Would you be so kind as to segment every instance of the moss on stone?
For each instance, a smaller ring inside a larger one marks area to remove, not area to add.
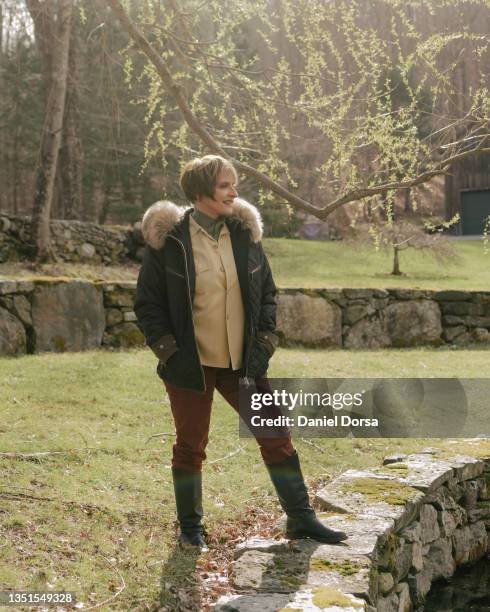
[[[300,292],[305,295],[313,298],[317,298],[322,297],[320,292],[317,289],[313,288],[301,288]]]
[[[144,336],[134,323],[121,323],[111,329],[114,332],[115,336],[114,342],[117,347],[126,348],[130,348],[144,345]]]
[[[296,589],[302,585],[303,581],[300,579],[294,576],[282,576],[279,581],[280,581],[281,585],[285,587],[290,587],[294,589]]]
[[[317,518],[322,519],[324,519],[333,517],[342,518],[340,519],[345,520],[352,521],[354,520],[358,517],[354,514],[350,513],[349,514],[336,512],[319,512],[321,513],[317,513]]]
[[[383,502],[392,505],[405,505],[408,500],[418,494],[417,490],[405,484],[395,481],[368,477],[363,478],[357,478],[342,486],[342,492],[347,493],[360,493],[371,502]]]
[[[275,611],[276,612],[304,612],[303,608],[282,608]]]
[[[268,562],[268,566],[264,574],[264,578],[266,576],[272,577],[280,582],[282,586],[294,590],[300,587],[304,582],[305,566],[296,565],[299,562],[288,554],[277,554]]]
[[[355,574],[359,572],[361,568],[357,563],[346,559],[341,561],[332,561],[320,558],[313,558],[310,562],[310,570],[315,571],[329,571],[336,572],[344,576],[347,576]]]
[[[286,569],[286,563],[283,557],[277,556],[275,556],[272,560],[272,565],[273,565],[275,569],[281,570]]]
[[[337,512],[320,512],[322,513],[318,513],[317,516],[319,518],[329,518],[333,516],[339,516],[339,513]]]
[[[313,604],[320,608],[327,608],[332,606],[336,606],[346,608],[352,607],[357,608],[361,608],[364,606],[360,603],[354,602],[348,597],[339,591],[330,587],[321,586],[314,589],[312,598]]]
[[[291,574],[295,574],[302,573],[303,570],[298,563],[297,559],[289,553],[277,553],[270,562],[276,570],[277,569],[285,570]]]
[[[379,469],[380,472],[391,473],[395,472],[401,475],[405,475],[408,473],[408,469],[409,469],[407,465],[403,463],[391,463],[393,464],[388,464]]]

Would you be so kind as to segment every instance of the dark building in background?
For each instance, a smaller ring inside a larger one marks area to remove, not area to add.
[[[456,233],[463,235],[479,235],[483,234],[485,223],[490,214],[490,155],[481,154],[467,157],[451,167],[445,181],[446,219],[452,218],[456,213],[460,213],[460,222],[455,228]]]

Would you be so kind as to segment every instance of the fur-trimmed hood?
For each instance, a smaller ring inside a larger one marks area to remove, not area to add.
[[[148,208],[143,217],[142,222],[142,231],[145,242],[154,249],[161,249],[164,245],[167,236],[183,218],[188,207],[180,207],[169,201],[158,201]],[[261,215],[255,206],[240,198],[236,198],[232,205],[233,214],[231,218],[236,218],[241,221],[243,225],[249,229],[251,234],[251,238],[253,242],[258,242],[262,239],[263,231],[263,225]]]

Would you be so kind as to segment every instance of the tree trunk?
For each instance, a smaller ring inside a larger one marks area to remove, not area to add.
[[[83,152],[80,135],[79,87],[80,81],[80,46],[78,26],[78,20],[73,17],[72,22],[69,48],[68,69],[68,76],[62,134],[62,141],[57,170],[61,175],[57,183],[56,197],[59,199],[57,213],[62,218],[82,218],[82,190]],[[43,76],[46,98],[46,109],[49,102],[49,93],[52,89],[53,67],[53,59],[56,55],[55,44],[56,38],[55,31],[56,25],[54,0],[45,0],[44,4],[37,0],[26,0],[29,11],[34,23],[36,42],[42,62]]]
[[[14,136],[12,160],[13,193],[12,196],[12,211],[14,215],[17,215],[19,211],[18,190],[19,180],[19,123],[16,123],[14,130]],[[17,105],[18,103],[16,98],[14,108],[14,116],[17,120],[19,115]]]
[[[0,180],[3,184],[8,185],[4,174],[8,164],[7,146],[6,145],[7,138],[4,134],[3,130],[0,127]],[[4,21],[2,4],[0,1],[0,91],[3,91],[3,82],[2,84],[4,54],[3,49],[3,35]],[[4,187],[4,193],[0,193],[0,210],[9,210],[8,193],[8,186],[6,190]],[[0,104],[0,110],[4,109]]]
[[[101,225],[105,224],[110,211],[111,202],[113,201],[115,196],[114,191],[115,191],[117,195],[116,199],[121,200],[123,190],[120,182],[118,182],[116,186],[112,189],[110,185],[105,185],[104,190],[104,198],[99,213],[98,220],[97,222]]]
[[[55,5],[54,0],[45,0],[43,3],[38,0],[26,0],[26,4],[34,24],[35,38],[36,44],[40,54],[45,92],[45,102],[47,106],[50,91],[52,87],[53,65],[54,57],[56,56],[54,47],[56,46],[55,17]]]
[[[393,268],[391,274],[394,275],[402,275],[399,264],[399,249],[396,245],[393,248],[394,253],[393,254]]]
[[[73,10],[73,0],[59,0],[57,20],[57,39],[56,52],[53,56],[53,71],[52,82],[47,102],[45,115],[46,119],[41,144],[40,162],[37,172],[37,181],[32,220],[32,237],[34,241],[37,259],[42,261],[52,258],[50,243],[50,229],[49,224],[59,152],[62,140],[62,133],[66,94],[71,25]]]
[[[78,20],[74,19],[72,25],[68,65],[68,76],[65,109],[63,125],[63,139],[60,157],[61,187],[62,208],[64,212],[64,218],[71,219],[80,219],[82,215],[82,186],[83,164],[83,151],[80,134],[79,86],[80,82],[80,46],[78,26]]]

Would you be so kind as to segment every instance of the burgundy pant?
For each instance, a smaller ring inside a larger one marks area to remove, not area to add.
[[[207,445],[214,389],[216,388],[237,413],[239,412],[239,372],[228,369],[203,366],[207,391],[203,394],[195,391],[178,388],[165,381],[165,386],[169,397],[176,430],[176,441],[173,447],[173,453],[172,466],[195,473],[201,471],[202,463],[206,458],[205,449]],[[289,436],[277,438],[256,438],[265,464],[272,464],[280,462],[295,453]]]

